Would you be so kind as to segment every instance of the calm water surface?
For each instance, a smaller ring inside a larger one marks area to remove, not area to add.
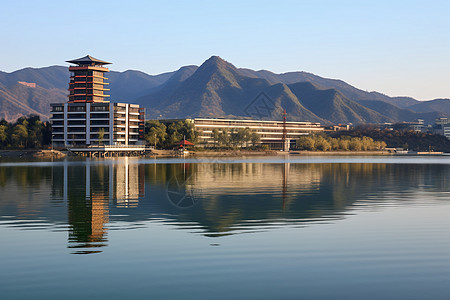
[[[91,297],[95,299],[151,298],[156,299],[448,299],[450,292],[450,157],[290,157],[226,159],[139,159],[71,160],[48,162],[0,161],[0,299],[77,299]]]

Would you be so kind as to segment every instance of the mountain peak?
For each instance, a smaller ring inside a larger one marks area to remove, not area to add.
[[[212,56],[208,59],[207,58],[206,62],[210,61],[213,62],[227,62],[219,56],[216,56],[214,55]]]
[[[204,62],[200,67],[201,68],[206,68],[223,69],[230,69],[237,70],[235,66],[218,56],[212,56]]]

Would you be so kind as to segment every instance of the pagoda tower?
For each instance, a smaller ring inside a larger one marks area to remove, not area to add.
[[[69,93],[69,103],[83,103],[109,102],[104,99],[110,96],[103,93],[106,91],[110,90],[103,87],[109,84],[106,82],[107,78],[103,75],[110,70],[103,66],[111,63],[100,60],[87,55],[87,56],[81,58],[68,61],[66,62],[77,65],[69,67],[70,74]]]

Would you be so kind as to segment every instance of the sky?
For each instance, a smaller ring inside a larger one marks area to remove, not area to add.
[[[317,0],[303,1],[266,0],[250,1],[194,1],[133,1],[94,1],[0,0],[0,71],[10,72],[27,67],[42,67],[54,65],[69,65],[64,61],[88,55],[111,62],[110,69],[116,71],[139,70],[152,75],[176,70],[185,65],[200,65],[212,55],[217,55],[240,68],[265,69],[277,73],[304,71],[328,78],[340,79],[363,90],[380,92],[392,96],[409,96],[421,100],[450,97],[450,1],[446,0],[334,1]]]

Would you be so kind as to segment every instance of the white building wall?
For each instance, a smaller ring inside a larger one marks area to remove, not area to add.
[[[110,145],[114,145],[115,144],[114,141],[114,107],[113,103],[110,103],[109,106],[109,133],[110,137],[109,142]]]
[[[68,131],[68,103],[65,103],[64,106],[64,138],[64,145],[67,145]]]
[[[85,111],[86,125],[85,129],[86,139],[86,143],[88,146],[91,142],[90,141],[90,105],[91,105],[90,103],[86,103]]]
[[[126,104],[125,108],[126,114],[125,113],[126,118],[125,123],[126,124],[125,129],[125,144],[128,145],[129,135],[129,104]]]

